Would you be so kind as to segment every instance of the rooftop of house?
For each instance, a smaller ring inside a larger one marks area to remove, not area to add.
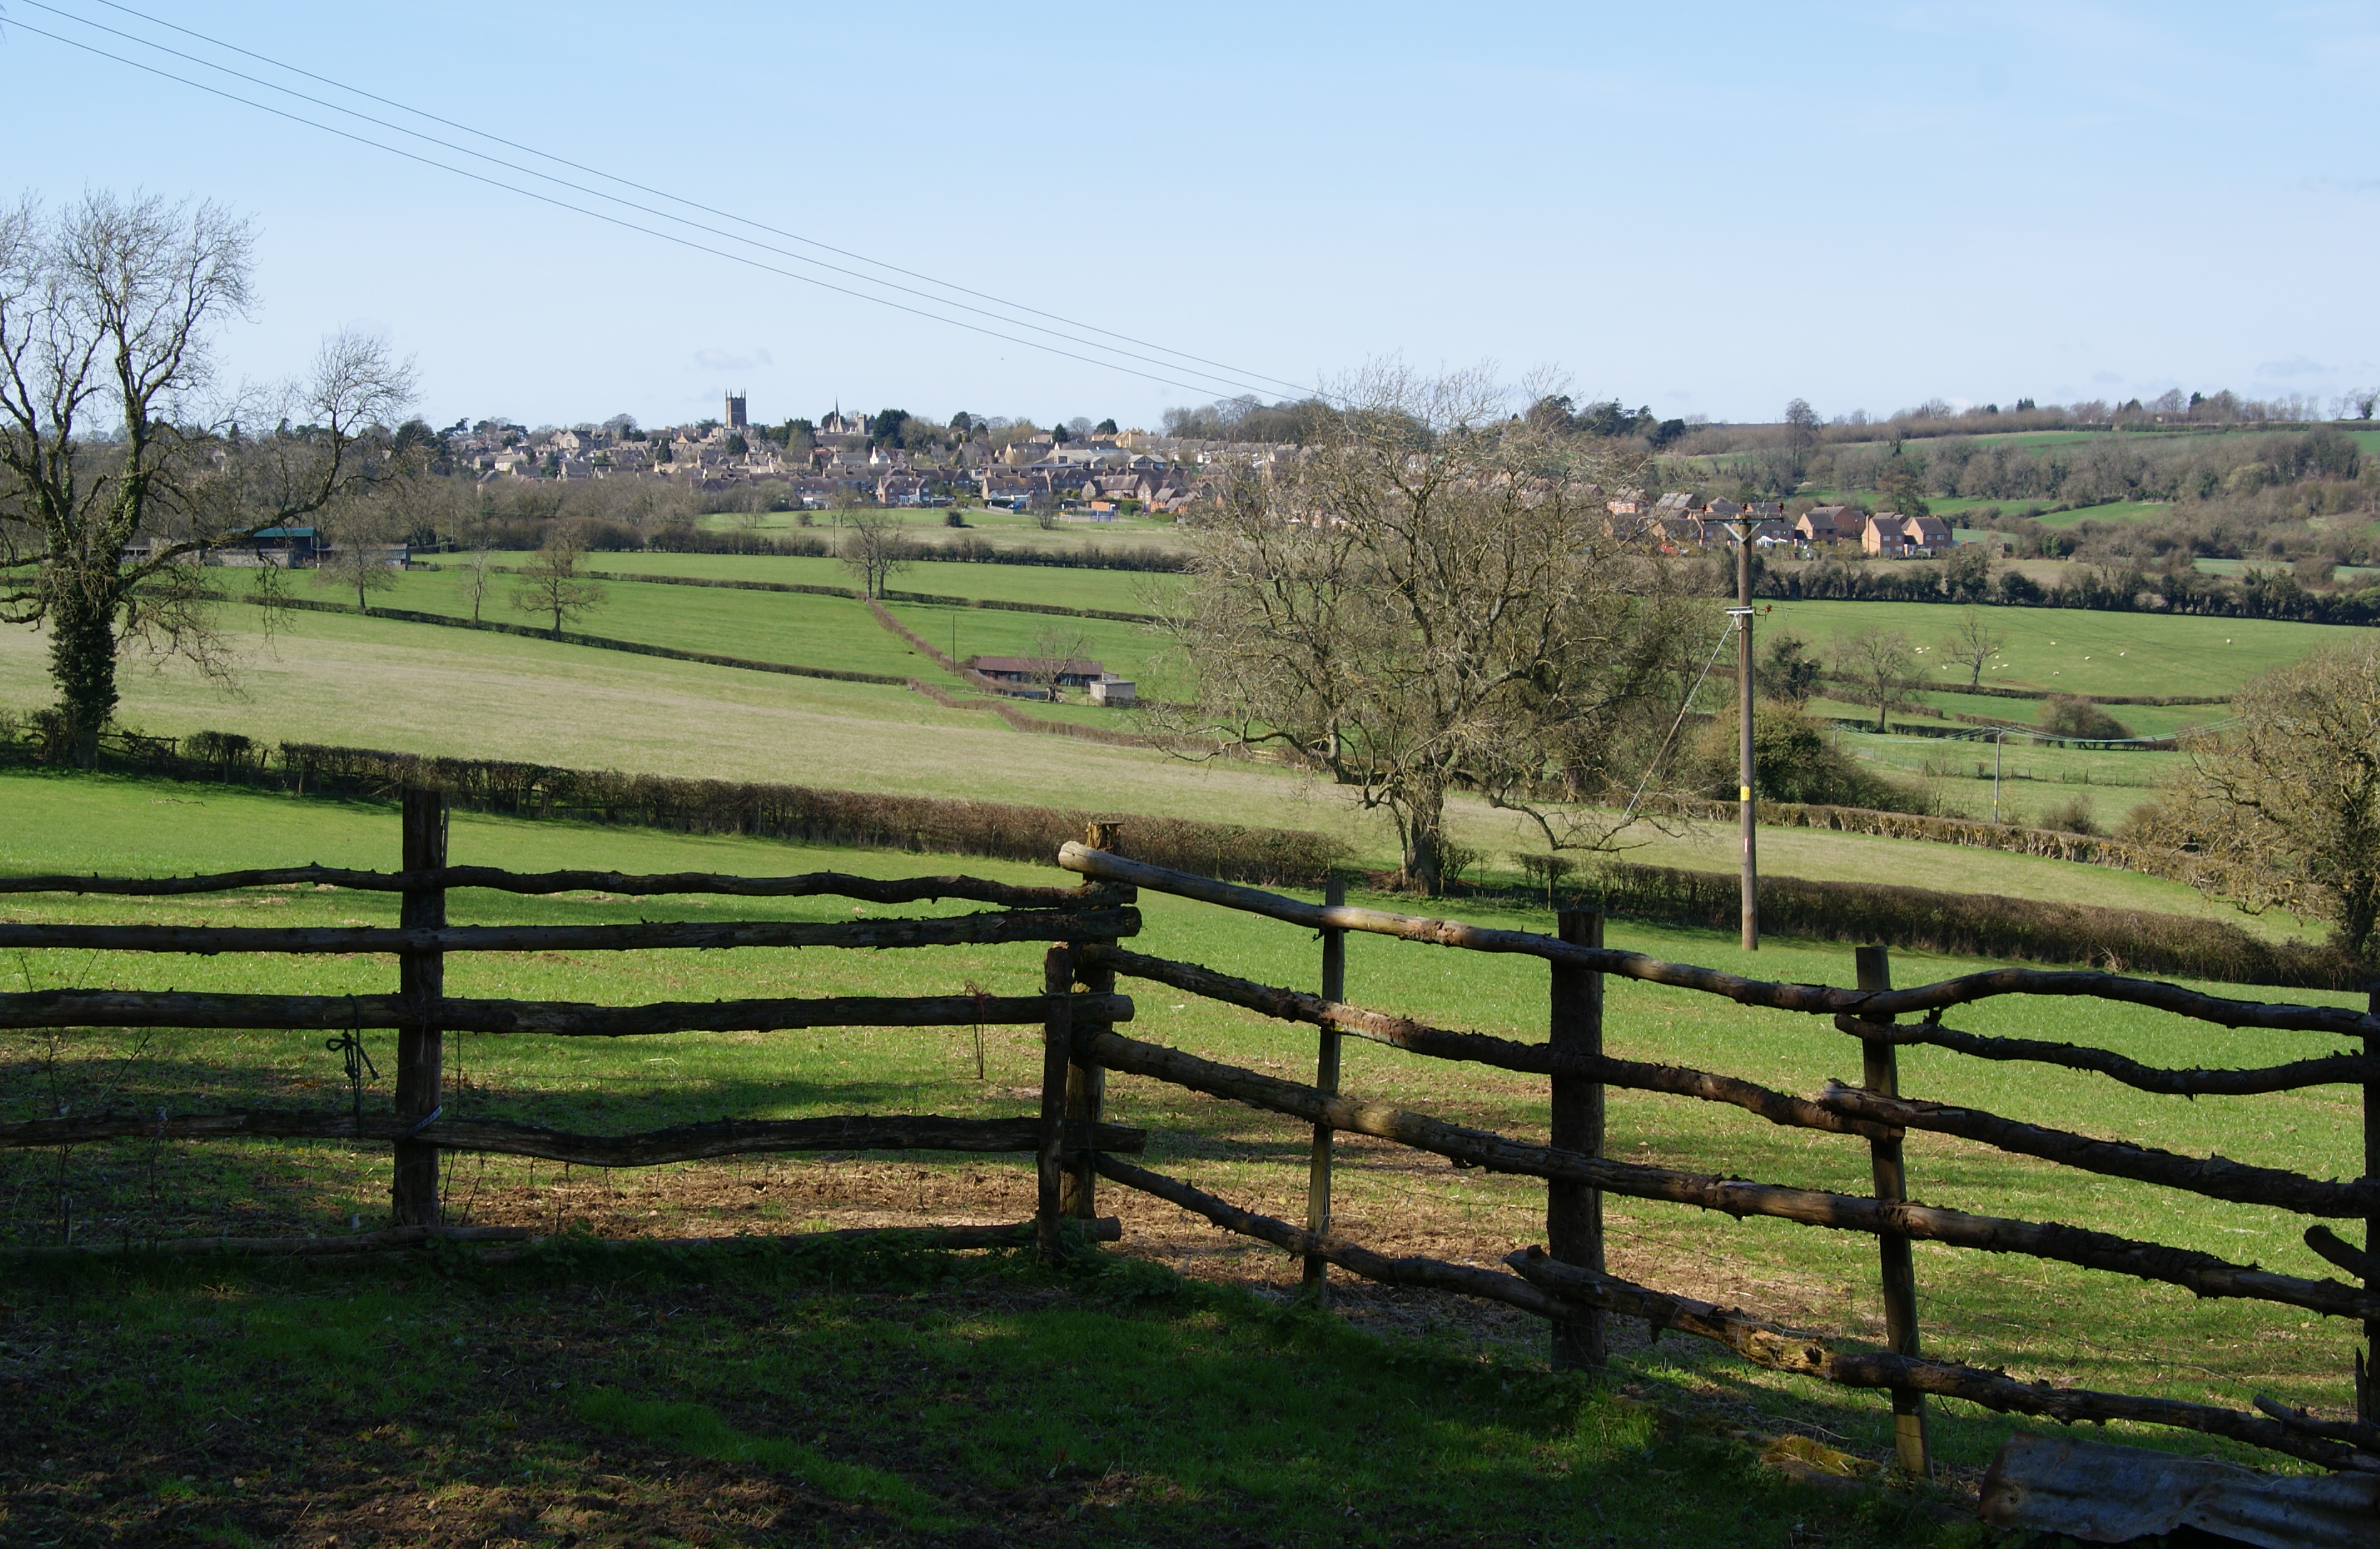
[[[967,659],[965,665],[988,675],[1036,675],[1048,672],[1054,664],[1062,676],[1103,679],[1107,674],[1103,663],[1098,660],[1071,660],[1058,665],[1049,659],[995,656],[978,656]]]

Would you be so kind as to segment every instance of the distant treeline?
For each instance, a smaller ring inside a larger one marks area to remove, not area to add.
[[[2238,577],[2205,575],[2190,569],[2152,572],[2130,563],[2082,567],[2065,584],[2045,587],[2014,569],[1992,575],[1980,550],[1970,562],[1941,565],[1826,561],[1788,570],[1763,566],[1754,579],[1755,596],[1786,601],[1848,600],[2022,606],[2178,614],[2367,626],[2380,623],[2380,586],[2350,592],[2309,589],[2287,573],[2256,573]],[[1733,595],[1733,584],[1714,567],[1704,587],[1714,594]]]
[[[606,552],[658,552],[752,556],[832,558],[838,553],[831,531],[771,534],[671,526],[647,533],[625,525],[589,520],[575,526],[587,550]],[[985,563],[1174,574],[1188,569],[1188,561],[1176,551],[1157,545],[1108,546],[1094,540],[1078,545],[1024,546],[998,544],[972,533],[947,540],[919,539],[915,550],[917,559],[933,562]],[[523,550],[538,547],[546,529],[540,526],[520,532],[497,535],[509,539],[490,546]]]

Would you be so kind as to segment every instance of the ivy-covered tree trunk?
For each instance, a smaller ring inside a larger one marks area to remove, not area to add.
[[[116,587],[90,576],[64,576],[49,611],[52,672],[59,696],[59,708],[67,722],[79,766],[90,768],[95,756],[97,737],[117,705],[116,671]]]

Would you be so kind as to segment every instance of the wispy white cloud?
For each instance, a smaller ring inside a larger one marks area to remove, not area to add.
[[[2264,362],[2257,369],[2257,373],[2261,378],[2282,379],[2326,374],[2332,369],[2327,366],[2301,355],[2284,359]]]
[[[770,351],[764,347],[756,346],[747,353],[740,353],[714,347],[708,347],[697,351],[694,357],[696,364],[707,369],[722,370],[748,369],[756,366],[769,366],[774,364]]]

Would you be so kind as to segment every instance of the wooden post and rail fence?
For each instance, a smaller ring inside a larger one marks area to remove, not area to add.
[[[2362,1047],[2246,1071],[2150,1067],[2107,1049],[1958,1031],[1941,1024],[1948,1010],[2003,996],[2082,996],[2223,1026],[2362,1039],[2380,1026],[2380,998],[2363,1010],[2240,1000],[2110,973],[2002,968],[1895,989],[1884,948],[1860,949],[1854,987],[1772,983],[1606,947],[1598,914],[1563,911],[1551,936],[1348,906],[1336,881],[1319,904],[1126,859],[1112,823],[1059,853],[1077,887],[1028,887],[955,876],[879,880],[831,873],[779,877],[565,871],[531,875],[448,864],[443,804],[434,792],[405,792],[401,871],[284,867],[187,878],[0,877],[0,893],[70,892],[155,897],[314,882],[400,894],[399,926],[273,928],[0,924],[0,949],[397,954],[397,990],[386,996],[273,996],[85,989],[0,994],[0,1029],[87,1026],[395,1031],[399,1048],[395,1110],[384,1116],[319,1110],[58,1117],[0,1124],[0,1147],[56,1146],[121,1139],[304,1138],[389,1143],[393,1158],[390,1232],[237,1245],[318,1253],[452,1236],[521,1238],[526,1232],[446,1229],[438,1217],[440,1156],[469,1150],[616,1167],[768,1152],[899,1150],[1031,1153],[1038,1178],[1034,1221],[930,1229],[920,1239],[948,1246],[1034,1245],[1053,1260],[1122,1230],[1095,1210],[1101,1178],[1301,1256],[1313,1294],[1328,1295],[1328,1270],[1489,1300],[1548,1320],[1554,1365],[1592,1370],[1609,1361],[1605,1324],[1613,1315],[1714,1340],[1757,1365],[1888,1395],[1900,1468],[1927,1473],[1926,1397],[2067,1422],[2119,1420],[2196,1430],[2340,1470],[2380,1473],[2380,1413],[2359,1356],[2355,1413],[2326,1419],[2261,1397],[2252,1410],[2053,1386],[1923,1356],[1912,1244],[1918,1240],[2056,1261],[2214,1296],[2242,1297],[2380,1327],[2380,1073]],[[583,1135],[444,1109],[440,1076],[444,1032],[610,1037],[796,1027],[1039,1025],[1044,1041],[1038,1111],[1008,1118],[856,1115],[708,1122],[624,1135]],[[892,949],[1047,942],[1040,994],[797,998],[619,1006],[450,998],[443,983],[447,952],[811,946]],[[2362,1176],[2344,1181],[2089,1136],[1902,1095],[1896,1062],[1902,1044],[2094,1072],[2153,1094],[2248,1095],[2351,1082],[2362,1088],[2366,1119]],[[1614,1194],[1866,1234],[1876,1239],[1887,1349],[1855,1349],[1613,1276],[1606,1266],[1602,1199]],[[2094,1173],[2314,1216],[2306,1245],[2363,1283],[2307,1278],[2107,1232],[1926,1205],[1912,1199],[1902,1138],[1913,1129]],[[1348,1131],[1547,1185],[1545,1242],[1517,1247],[1500,1268],[1381,1253],[1347,1240],[1332,1222],[1333,1136]],[[1863,1083],[1802,1096],[1727,1074],[1607,1054],[1601,1015],[1607,976],[1676,987],[1788,1014],[1824,1017],[1862,1048]],[[1106,1116],[1111,1071],[1298,1119],[1311,1130],[1304,1225],[1262,1215],[1131,1161],[1150,1138]],[[1874,1192],[1862,1196],[1620,1161],[1607,1156],[1605,1095],[1613,1086],[1734,1107],[1773,1124],[1860,1139],[1869,1149]],[[1359,932],[1463,950],[1536,957],[1548,965],[1548,1035],[1540,1043],[1441,1028],[1347,1001],[1346,939]],[[918,918],[523,926],[449,925],[445,894],[457,887],[539,895],[587,889],[635,896],[844,897],[898,905],[949,898],[994,906],[986,912]],[[1341,1091],[1341,1042],[1350,1035],[1419,1056],[1547,1077],[1552,1103],[1548,1144],[1514,1139]],[[1132,950],[1144,890],[1196,901],[1319,932],[1318,995]],[[1317,1031],[1315,1079],[1293,1082],[1126,1035],[1134,1007],[1116,983],[1135,978]],[[2361,1250],[2320,1220],[2362,1220]]]

